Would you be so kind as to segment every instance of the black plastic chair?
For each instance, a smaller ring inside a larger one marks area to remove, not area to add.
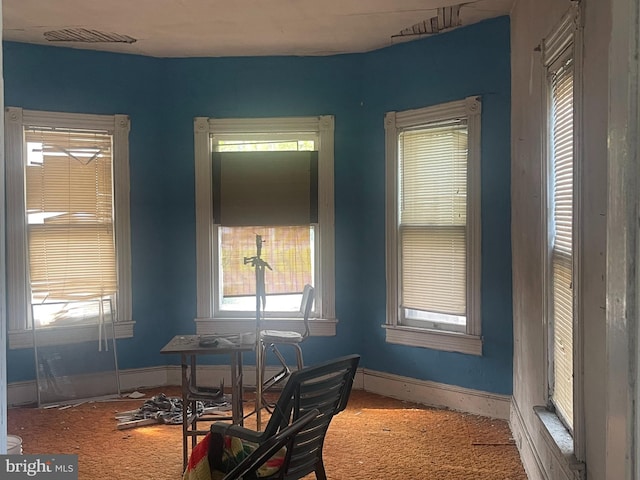
[[[296,437],[303,429],[319,415],[319,410],[315,409],[308,412],[290,425],[271,437],[261,444],[247,457],[234,468],[224,476],[224,480],[236,480],[240,479],[247,480],[258,478],[255,472],[277,452],[283,447],[291,448]],[[210,468],[213,463],[213,459],[209,458]],[[211,435],[222,435],[217,433]]]
[[[314,471],[318,480],[327,480],[322,455],[325,434],[334,415],[344,410],[348,402],[360,356],[350,355],[312,366],[306,367],[291,374],[276,404],[272,415],[263,432],[254,431],[243,427],[222,422],[216,422],[211,427],[212,434],[231,435],[261,446],[309,412],[315,409],[320,413],[298,433],[287,451],[283,466],[278,473],[268,478],[292,480],[299,479]]]

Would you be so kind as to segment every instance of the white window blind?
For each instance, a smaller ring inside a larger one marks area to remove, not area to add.
[[[467,166],[468,140],[466,121],[457,120],[403,131],[399,135],[399,196],[400,250],[402,292],[401,305],[404,309],[461,316],[466,315],[467,267]]]
[[[28,257],[32,304],[81,301],[116,295],[117,282],[113,219],[112,158],[112,136],[105,132],[70,130],[25,128],[26,162],[26,193]]]
[[[573,189],[574,151],[573,147],[574,131],[573,100],[573,64],[569,61],[563,64],[550,75],[551,96],[551,143],[552,155],[550,195],[552,199],[551,234],[551,297],[553,344],[553,371],[552,400],[559,414],[572,430],[573,426],[573,327],[574,322],[573,305],[573,212],[574,208]]]

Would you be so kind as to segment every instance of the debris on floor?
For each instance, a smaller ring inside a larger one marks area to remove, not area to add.
[[[163,392],[145,401],[141,407],[135,410],[120,412],[114,416],[118,421],[117,429],[121,430],[143,426],[157,424],[182,424],[182,399],[178,397],[168,397]],[[206,413],[225,412],[231,410],[231,404],[229,395],[220,395],[220,397],[213,400],[196,401],[196,414],[200,416]],[[191,414],[191,406],[189,406],[187,412],[190,417]]]

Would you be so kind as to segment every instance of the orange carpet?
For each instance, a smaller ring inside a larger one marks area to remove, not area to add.
[[[346,410],[334,418],[328,432],[324,449],[325,465],[328,477],[333,480],[372,479],[487,480],[527,480],[507,422],[411,404],[360,391],[354,390]],[[148,398],[160,392],[179,397],[179,389],[175,387],[145,391],[145,399],[85,403],[64,409],[13,408],[8,410],[8,433],[22,437],[24,454],[47,453],[79,454],[79,478],[83,480],[104,479],[117,480],[132,479],[179,480],[182,474],[181,429],[180,425],[155,425],[117,431],[115,415],[119,412],[136,409]],[[247,426],[255,423],[252,417],[247,420]]]

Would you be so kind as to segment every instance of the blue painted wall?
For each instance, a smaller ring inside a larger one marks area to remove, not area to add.
[[[420,41],[408,43],[373,52],[365,56],[364,67],[367,77],[363,84],[363,154],[362,183],[363,213],[360,217],[363,252],[367,261],[363,263],[363,279],[367,279],[366,301],[362,306],[362,325],[366,338],[363,352],[366,368],[504,394],[511,394],[513,343],[511,291],[510,202],[510,89],[509,26],[508,18],[504,17]],[[388,344],[384,341],[385,333],[379,326],[385,322],[386,290],[384,256],[384,117],[385,112],[406,110],[460,99],[479,94],[482,98],[481,174],[482,178],[482,334],[484,338],[482,357]]]
[[[176,363],[178,359],[159,355],[158,350],[176,333],[194,333],[196,279],[193,125],[194,116],[241,117],[335,115],[336,307],[339,321],[337,337],[309,339],[305,345],[305,359],[310,363],[349,352],[362,352],[364,368],[506,394],[511,393],[512,355],[509,173],[509,21],[503,17],[434,37],[364,54],[323,57],[287,57],[160,59],[10,43],[4,43],[5,104],[30,109],[92,113],[125,113],[131,116],[131,189],[133,284],[135,338],[118,341],[121,369]],[[386,111],[420,107],[462,98],[469,95],[483,95],[483,207],[483,314],[484,356],[478,357],[386,344],[381,326],[385,320],[384,223],[384,141],[383,116]],[[9,382],[34,378],[31,350],[8,351]]]

